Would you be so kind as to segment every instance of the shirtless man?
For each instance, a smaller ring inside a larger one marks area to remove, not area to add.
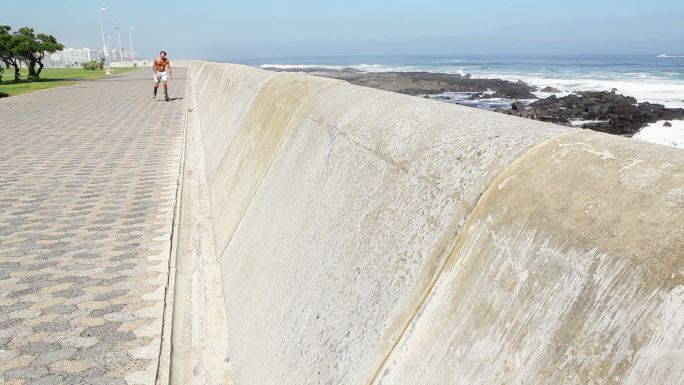
[[[171,80],[172,80],[172,69],[169,61],[166,57],[166,51],[161,51],[159,57],[154,60],[152,67],[154,75],[154,94],[153,99],[156,99],[157,92],[160,81],[163,81],[165,97],[166,102],[170,101],[168,94],[168,80]],[[167,78],[167,69],[168,71],[168,79]]]

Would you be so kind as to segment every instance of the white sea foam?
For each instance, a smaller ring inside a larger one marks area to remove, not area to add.
[[[669,121],[660,121],[651,124],[641,129],[638,133],[633,136],[633,138],[649,142],[672,146],[684,149],[684,120],[674,120],[669,122],[673,125],[670,127],[665,127],[664,123]]]
[[[608,79],[586,78],[565,79],[537,76],[528,76],[513,74],[492,74],[472,72],[472,76],[476,78],[498,78],[511,81],[521,80],[531,85],[537,86],[541,89],[549,86],[557,89],[561,92],[533,92],[539,98],[544,98],[554,95],[561,97],[581,91],[610,91],[615,89],[617,93],[634,97],[639,102],[645,102],[658,103],[670,108],[684,108],[684,82],[679,81],[659,79],[645,75],[632,81],[624,79]]]
[[[470,99],[473,94],[478,94],[478,92],[445,92],[443,93],[429,95],[430,99],[442,101],[473,107],[490,110],[504,109],[508,109],[515,100],[502,98],[494,98]],[[528,105],[537,99],[522,99],[518,100],[526,105]],[[489,91],[483,93],[491,95],[495,92]]]
[[[413,65],[403,66],[397,66],[378,64],[359,64],[357,65],[350,65],[349,67],[360,71],[369,73],[390,72],[440,72],[435,70],[436,68],[440,68],[442,67],[426,66],[417,66]]]
[[[348,65],[301,64],[274,64],[261,64],[258,68],[275,68],[289,70],[303,70],[320,68],[321,69],[340,70],[350,68],[363,72],[370,73],[397,72],[422,72],[439,73],[458,74],[465,75],[466,73],[463,69],[452,66],[430,66],[408,65],[391,65],[367,63]]]
[[[350,65],[349,67],[365,72],[426,72],[456,74],[464,75],[469,72],[474,78],[498,78],[511,81],[521,80],[529,84],[542,88],[549,86],[558,89],[560,93],[551,93],[535,92],[536,97],[543,98],[553,95],[561,97],[580,91],[610,91],[615,89],[617,93],[636,98],[638,102],[647,102],[658,103],[670,108],[684,108],[684,82],[651,75],[646,73],[638,72],[624,74],[618,77],[612,74],[590,77],[579,75],[566,78],[543,76],[484,72],[475,66],[462,67],[454,66],[429,67],[425,66],[389,66],[377,64]]]
[[[570,120],[571,125],[573,126],[580,127],[584,125],[585,124],[604,123],[608,122],[605,120],[583,120],[579,119],[581,120]]]
[[[261,68],[274,68],[288,70],[301,70],[314,69],[321,68],[319,69],[337,70],[341,70],[345,68],[344,66],[334,65],[326,65],[312,64],[308,65],[296,64],[263,64],[258,66]]]
[[[638,102],[649,102],[662,104],[670,108],[684,108],[684,82],[671,80],[659,79],[645,75],[634,80],[586,78],[564,79],[535,76],[525,76],[509,74],[473,74],[474,77],[498,78],[513,81],[521,80],[529,84],[543,88],[549,86],[562,91],[554,94],[560,97],[579,91],[610,91],[615,89],[617,93],[636,98]],[[545,93],[537,92],[536,95],[541,98],[550,96],[555,93]]]

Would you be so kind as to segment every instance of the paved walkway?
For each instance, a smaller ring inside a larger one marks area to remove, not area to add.
[[[15,97],[0,99],[0,384],[154,384],[159,363],[165,292],[168,280],[170,244],[185,115],[185,72],[177,68],[177,79],[171,82],[171,96],[180,98],[169,102],[151,100],[151,71],[143,69],[123,76]]]

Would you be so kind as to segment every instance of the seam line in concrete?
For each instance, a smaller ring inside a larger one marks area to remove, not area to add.
[[[248,104],[250,106],[256,98],[259,93],[265,84],[267,83],[277,75],[275,74],[261,81],[254,87],[255,93],[250,98]],[[218,168],[218,164],[212,171],[212,174],[209,179],[209,183],[211,183],[216,173],[216,168]],[[228,151],[229,146],[228,144],[221,154],[220,159],[222,159]],[[238,98],[237,93],[235,93],[231,100],[231,106],[234,101]],[[241,82],[245,75],[244,73],[236,82]],[[200,117],[200,129],[201,127],[201,115]],[[219,125],[223,122],[219,122]],[[234,137],[236,133],[232,136]],[[239,130],[241,123],[238,129]]]
[[[171,277],[175,272],[175,262],[178,250],[177,244],[178,240],[178,232],[182,185],[183,185],[184,164],[187,141],[186,135],[187,131],[188,116],[189,94],[191,83],[191,72],[187,71],[188,80],[184,91],[185,97],[185,105],[183,131],[183,140],[180,154],[177,181],[173,216],[171,226],[169,257],[169,266],[164,298],[164,307],[163,312],[159,354],[157,361],[157,368],[155,381],[156,385],[165,385],[169,383],[170,366],[171,338],[174,290],[175,280]],[[166,353],[164,352],[168,352],[168,364],[163,374],[162,359]]]
[[[292,131],[293,131],[292,122],[306,103],[312,99],[313,97],[327,89],[343,84],[345,83],[335,83],[323,86],[317,89],[310,94],[299,104],[290,118],[275,151],[269,160],[267,165],[264,169],[263,173],[259,176],[259,181],[250,193],[247,204],[240,214],[235,227],[230,236],[220,248],[217,248],[218,252],[217,256],[222,257],[225,251],[232,241],[233,237],[237,233],[246,214],[251,207],[255,197],[260,189],[265,179],[275,160],[281,152]]]
[[[465,235],[486,202],[497,185],[502,182],[509,172],[530,155],[535,152],[540,148],[567,135],[576,134],[579,130],[571,130],[554,136],[543,141],[535,145],[530,148],[504,168],[489,184],[477,201],[473,209],[467,218],[461,230],[456,235],[456,241],[452,249],[444,259],[440,265],[420,299],[413,309],[409,318],[406,322],[398,336],[389,349],[377,369],[367,383],[369,385],[376,384],[379,377],[384,368],[409,328],[414,322],[433,290],[449,263],[461,248],[466,239]]]

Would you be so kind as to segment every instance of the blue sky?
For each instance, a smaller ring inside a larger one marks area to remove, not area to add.
[[[404,0],[348,0],[342,1],[284,0],[234,1],[203,0],[187,1],[168,0],[156,1],[122,0],[33,0],[5,2],[0,13],[0,24],[8,24],[14,27],[31,26],[42,32],[52,33],[68,47],[100,47],[102,42],[97,11],[103,3],[108,9],[102,14],[106,34],[110,36],[113,48],[119,47],[113,23],[120,22],[123,47],[129,47],[128,28],[134,25],[133,44],[142,55],[152,57],[161,49],[168,50],[170,58],[197,58],[219,60],[256,57],[418,54],[627,54],[684,53],[684,1],[666,0],[576,0],[572,1],[510,0],[451,1],[441,0],[408,1]]]

